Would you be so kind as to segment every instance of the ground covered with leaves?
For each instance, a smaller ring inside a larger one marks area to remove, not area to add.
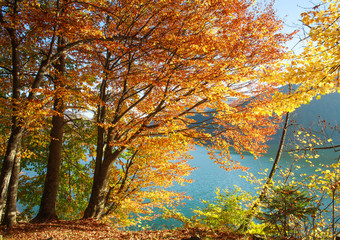
[[[238,234],[234,234],[223,232],[212,232],[208,230],[200,229],[181,229],[152,231],[148,230],[140,231],[126,231],[118,230],[110,225],[94,220],[76,220],[74,221],[56,221],[48,223],[21,223],[11,228],[7,228],[3,226],[0,227],[0,233],[5,240],[17,239],[44,240],[50,239],[48,240],[84,239],[88,240],[109,239],[119,239],[140,240],[145,239],[149,240],[164,239],[172,239],[174,240],[189,239],[193,237],[198,237],[201,239],[228,239],[233,240],[240,239],[249,239],[246,237]]]

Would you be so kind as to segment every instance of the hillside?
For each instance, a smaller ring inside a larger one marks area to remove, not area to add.
[[[324,120],[328,123],[334,126],[335,125],[340,123],[340,113],[339,109],[340,101],[340,93],[332,93],[332,94],[321,96],[320,100],[314,99],[307,105],[303,105],[292,113],[291,112],[290,120],[297,126],[299,125],[305,128],[313,127],[314,129],[317,128],[317,124],[320,119]],[[274,134],[272,141],[271,139],[268,144],[274,144],[279,142],[281,135],[282,131],[280,129],[275,136]],[[294,128],[290,128],[286,137],[290,138],[293,136],[293,132]]]
[[[340,99],[340,93],[334,93],[327,95],[321,96],[320,100],[315,99],[311,101],[308,105],[303,105],[292,114],[292,119],[298,123],[306,127],[314,123],[315,124],[319,120],[319,116],[324,120],[332,124],[340,123],[340,113],[339,109]]]
[[[291,112],[290,120],[295,122],[296,124],[307,128],[313,125],[315,126],[320,118],[333,125],[340,123],[340,113],[339,109],[340,103],[340,93],[333,93],[327,95],[321,96],[320,100],[314,99],[308,104],[303,105],[292,113]],[[198,114],[192,117],[194,119],[199,123],[205,121],[209,123],[211,116],[209,114],[205,117]],[[268,142],[270,144],[275,144],[279,142],[281,135],[282,131],[278,130],[277,134],[272,137],[273,139]],[[207,132],[212,133],[214,130],[211,125],[210,128],[206,129]],[[288,133],[288,137],[292,137],[292,129]]]

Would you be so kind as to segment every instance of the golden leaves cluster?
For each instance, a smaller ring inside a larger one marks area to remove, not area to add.
[[[340,20],[340,14],[339,9],[340,5],[340,1],[336,0],[324,0],[322,4],[317,5],[313,9],[302,14],[302,20],[305,26],[309,27],[309,33],[302,43],[305,45],[301,53],[297,54],[288,54],[285,61],[282,62],[281,67],[282,71],[272,72],[269,78],[282,85],[289,83],[296,85],[296,90],[294,94],[290,95],[277,94],[278,105],[276,105],[276,113],[280,114],[286,111],[292,111],[303,104],[308,104],[314,97],[335,92],[340,90],[339,72],[340,68],[339,62],[340,58],[339,44],[340,40],[339,28]]]

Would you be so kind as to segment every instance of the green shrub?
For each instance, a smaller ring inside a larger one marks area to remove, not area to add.
[[[313,199],[308,196],[308,192],[299,190],[301,189],[295,185],[273,186],[267,197],[262,200],[262,212],[258,213],[257,219],[268,226],[265,230],[267,233],[277,237],[285,237],[283,238],[292,237],[300,237],[300,233],[303,232],[303,227],[305,222],[311,220],[313,215],[315,215],[317,208],[313,206]]]
[[[226,229],[230,231],[234,231],[244,222],[247,215],[247,208],[245,205],[250,202],[252,197],[246,192],[235,186],[235,190],[232,191],[228,189],[223,190],[217,189],[215,199],[212,201],[207,201],[203,200],[202,203],[205,205],[201,208],[198,208],[194,210],[195,215],[192,217],[192,221],[196,224],[206,226],[212,229]]]

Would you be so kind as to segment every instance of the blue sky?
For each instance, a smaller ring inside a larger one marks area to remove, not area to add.
[[[298,20],[301,20],[300,14],[306,11],[311,10],[311,8],[318,4],[321,0],[276,0],[275,3],[274,7],[277,11],[277,15],[282,19],[285,20],[284,28],[285,32],[290,32],[294,31],[297,27],[297,24],[301,26],[301,22]],[[299,39],[299,34],[294,37],[294,38],[287,46],[290,48],[296,44],[294,43],[297,43]]]
[[[311,1],[312,0],[276,0],[274,6],[277,11],[277,13],[280,17],[285,19],[286,20],[288,25],[292,25],[296,23],[297,23],[300,18],[300,13],[310,10],[314,5],[320,1],[315,0]]]

